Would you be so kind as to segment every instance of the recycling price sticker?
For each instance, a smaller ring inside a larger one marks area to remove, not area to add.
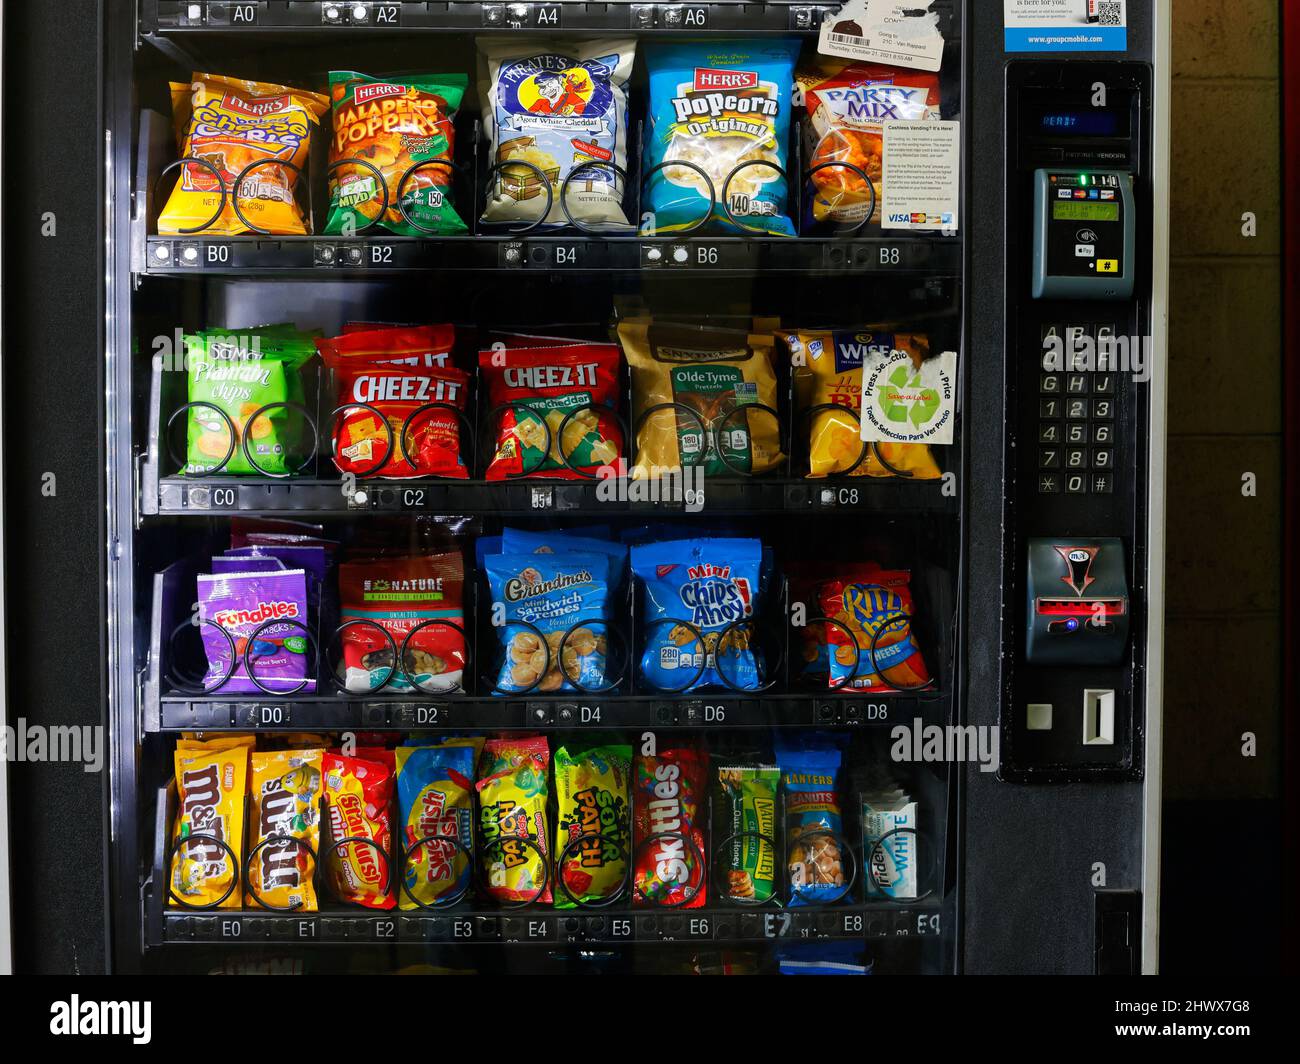
[[[865,442],[947,445],[953,443],[957,386],[957,354],[949,351],[916,365],[908,352],[895,350],[890,352],[866,356],[862,371],[863,391],[862,396],[861,439]]]

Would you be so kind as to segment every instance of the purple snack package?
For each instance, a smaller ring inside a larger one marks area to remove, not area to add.
[[[201,622],[210,621],[226,631],[234,642],[236,657],[232,670],[229,642],[205,622],[200,629],[208,664],[203,687],[233,693],[265,693],[284,694],[315,691],[312,644],[308,637],[307,576],[303,569],[282,571],[223,574],[202,574],[197,577]],[[257,681],[250,677],[244,663],[245,648],[256,631],[257,640],[247,653]]]
[[[225,574],[263,572],[285,571],[289,568],[277,558],[261,557],[240,557],[212,556],[210,566],[212,574]]]

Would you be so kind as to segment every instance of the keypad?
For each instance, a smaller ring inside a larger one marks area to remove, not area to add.
[[[1041,372],[1038,405],[1038,492],[1045,495],[1108,495],[1114,493],[1116,464],[1118,377],[1108,365],[1097,371],[1083,371],[1069,361],[1076,342],[1087,335],[1095,339],[1113,332],[1113,326],[1060,324],[1044,326],[1040,333],[1045,344],[1054,337],[1061,337],[1066,362],[1059,372]]]

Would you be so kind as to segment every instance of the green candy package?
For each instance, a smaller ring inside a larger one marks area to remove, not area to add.
[[[289,475],[303,465],[304,416],[301,410],[281,404],[305,404],[301,370],[316,354],[314,337],[285,324],[244,330],[210,329],[185,336],[189,404],[187,427],[187,450],[184,475]]]
[[[469,82],[465,74],[408,75],[389,81],[348,70],[330,72],[333,126],[329,174],[330,212],[324,233],[348,235],[377,227],[402,236],[452,235],[466,232],[466,227],[454,208],[454,120]]]

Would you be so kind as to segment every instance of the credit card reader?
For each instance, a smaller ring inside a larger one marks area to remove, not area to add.
[[[1111,170],[1040,168],[1034,173],[1033,274],[1034,299],[1127,300],[1133,296],[1136,228],[1132,174],[1123,171]]]

